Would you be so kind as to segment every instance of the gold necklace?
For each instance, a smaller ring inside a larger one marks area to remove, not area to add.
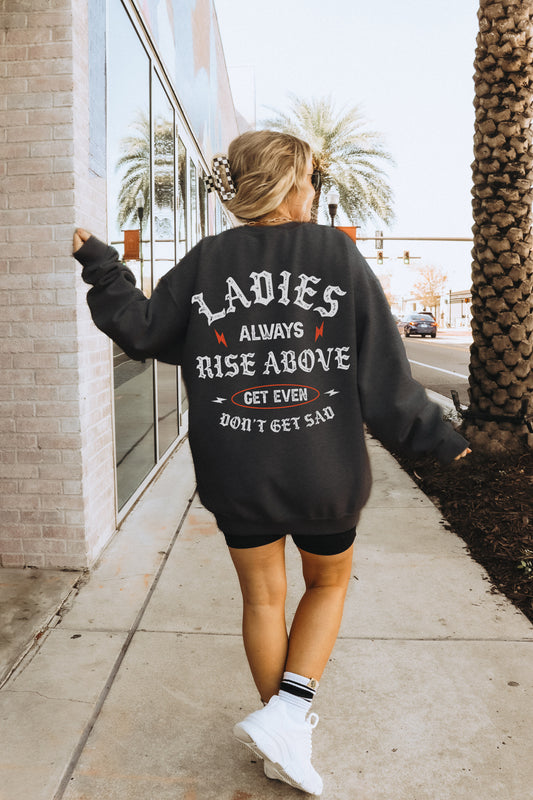
[[[278,218],[273,218],[262,220],[252,221],[248,221],[243,224],[247,224],[245,225],[259,226],[279,223],[284,222],[292,222],[291,218],[283,217]]]

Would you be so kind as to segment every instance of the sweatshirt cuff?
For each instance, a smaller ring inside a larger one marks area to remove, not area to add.
[[[83,266],[82,275],[82,279],[87,283],[93,285],[97,285],[101,279],[112,266],[120,266],[119,255],[116,249],[102,242],[93,235],[72,255]]]
[[[444,465],[448,465],[469,446],[469,442],[460,434],[454,430],[452,436],[447,436],[437,447],[434,452],[440,463]]]

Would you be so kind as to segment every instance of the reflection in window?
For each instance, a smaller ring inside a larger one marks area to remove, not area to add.
[[[118,503],[119,509],[129,499],[155,464],[154,450],[153,379],[153,361],[140,362],[129,359],[118,346],[114,344],[114,378],[115,424],[117,475]]]
[[[187,236],[187,226],[188,222],[187,215],[187,155],[185,146],[178,136],[178,167],[177,171],[178,183],[177,201],[178,209],[178,248],[177,257],[179,261],[184,256],[188,249]]]
[[[205,183],[206,177],[204,170],[200,166],[199,171],[199,181],[198,185],[199,193],[199,217],[200,237],[208,236],[208,207],[207,192]]]
[[[197,172],[195,164],[189,159],[189,175],[190,197],[191,228],[192,236],[192,245],[196,244],[199,238],[198,227],[198,214],[197,209],[198,199]]]
[[[137,282],[148,295],[151,289],[150,218],[150,66],[148,57],[120,1],[109,0],[109,35],[111,44],[108,61],[108,133],[108,227],[111,241],[122,255],[128,255],[127,263],[136,276]],[[122,507],[155,465],[155,442],[153,384],[153,361],[141,363],[130,360],[115,344],[114,349],[115,424],[117,468],[118,506]],[[135,253],[125,253],[125,231],[131,231],[136,236],[142,227],[142,236]]]
[[[154,241],[153,245],[154,263],[154,285],[175,264],[174,221],[174,114],[173,108],[158,78],[154,77],[152,90],[153,118],[154,223]],[[157,388],[158,457],[162,456],[178,435],[178,408],[177,371],[175,366],[156,362]]]

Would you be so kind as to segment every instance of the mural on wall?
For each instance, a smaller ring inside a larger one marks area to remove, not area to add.
[[[227,73],[222,44],[212,0],[138,0],[138,7],[149,29],[166,67],[185,112],[205,154],[209,158],[216,152],[226,151],[229,143],[239,132]]]

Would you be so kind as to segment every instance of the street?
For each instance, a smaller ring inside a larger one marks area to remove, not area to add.
[[[442,330],[438,330],[437,339],[414,337],[407,339],[402,335],[408,358],[410,362],[413,376],[425,387],[451,399],[451,389],[457,390],[462,404],[468,404],[468,381],[471,335],[469,328],[463,332]]]

